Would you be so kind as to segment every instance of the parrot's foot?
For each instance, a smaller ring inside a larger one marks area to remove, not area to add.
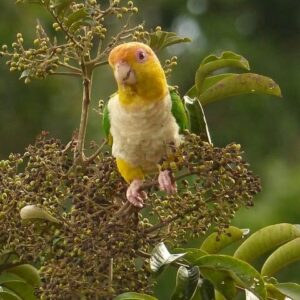
[[[159,184],[160,190],[173,194],[177,192],[177,189],[176,182],[173,180],[171,171],[167,170],[163,170],[165,171],[160,171],[158,178],[158,182]]]
[[[144,181],[136,179],[132,181],[127,190],[126,195],[128,201],[134,206],[141,208],[143,207],[144,201],[145,200],[147,199],[147,194],[143,191],[141,191],[141,187]]]

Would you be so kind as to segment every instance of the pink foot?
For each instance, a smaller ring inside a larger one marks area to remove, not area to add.
[[[127,189],[126,196],[128,201],[134,206],[141,208],[143,207],[144,201],[147,197],[147,194],[143,191],[140,190],[141,187],[143,183],[143,181],[136,179],[134,180],[133,180]]]
[[[172,194],[177,192],[177,188],[176,183],[172,178],[172,176],[171,171],[167,170],[164,170],[159,173],[158,179],[160,190],[167,192]]]

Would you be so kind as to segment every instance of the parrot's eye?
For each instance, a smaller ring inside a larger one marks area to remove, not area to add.
[[[137,58],[138,62],[142,62],[141,63],[146,61],[147,57],[147,54],[142,50],[138,50],[137,53]]]

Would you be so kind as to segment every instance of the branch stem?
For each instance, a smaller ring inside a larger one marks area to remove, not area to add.
[[[76,150],[74,154],[75,154],[75,160],[79,159],[80,162],[84,162],[85,158],[84,153],[84,147],[87,125],[88,120],[89,106],[91,101],[91,97],[92,75],[92,68],[87,68],[87,67],[84,61],[82,61],[82,71],[84,75],[83,82],[83,93],[82,106],[80,124],[79,130]]]

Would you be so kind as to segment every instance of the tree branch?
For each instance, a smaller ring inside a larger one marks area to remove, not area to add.
[[[78,159],[82,162],[85,160],[84,153],[84,145],[86,133],[87,124],[88,120],[88,115],[89,107],[91,99],[91,91],[92,79],[92,75],[91,71],[87,69],[85,64],[83,60],[82,65],[84,77],[83,84],[83,97],[82,104],[81,117],[79,130],[77,144],[76,151],[74,152],[75,158],[75,160]]]

